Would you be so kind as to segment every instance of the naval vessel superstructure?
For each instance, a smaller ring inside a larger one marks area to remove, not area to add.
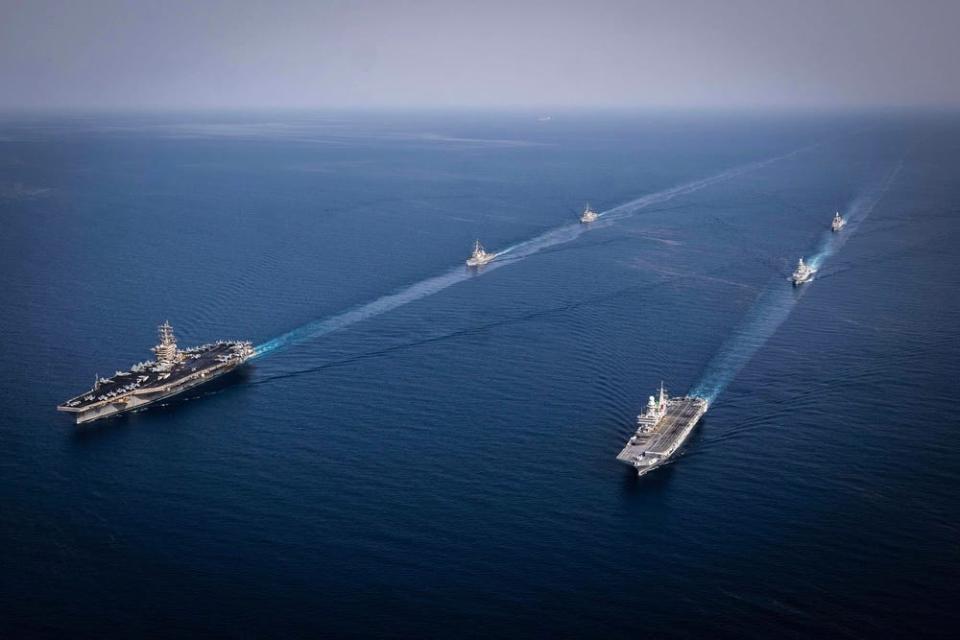
[[[589,203],[587,203],[583,212],[580,217],[580,222],[586,224],[594,222],[599,218],[599,214],[591,208]]]
[[[846,221],[837,210],[831,224],[831,228],[832,232],[839,232],[846,225]]]
[[[481,244],[479,240],[476,240],[471,256],[466,261],[466,265],[469,267],[478,267],[486,264],[496,258],[497,254],[492,252],[487,252]]]
[[[136,364],[127,371],[117,371],[112,377],[104,378],[97,376],[93,388],[59,405],[58,410],[74,414],[77,425],[141,408],[208,382],[240,366],[255,353],[252,343],[247,341],[221,341],[181,350],[177,346],[172,327],[165,321],[159,328],[160,343],[152,349],[157,359]]]
[[[670,398],[661,383],[658,397],[650,396],[646,409],[637,418],[638,427],[636,432],[629,440],[617,457],[619,461],[634,467],[640,477],[666,463],[684,443],[710,405],[703,397],[689,396]]]
[[[804,262],[803,258],[801,257],[798,262],[797,266],[791,276],[791,281],[795,287],[810,281],[816,272],[814,268]]]

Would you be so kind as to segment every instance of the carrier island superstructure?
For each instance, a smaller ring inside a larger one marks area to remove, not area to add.
[[[650,396],[647,407],[637,418],[638,427],[636,432],[629,440],[617,457],[619,461],[634,467],[640,477],[664,464],[673,456],[686,440],[702,416],[707,411],[709,404],[705,398],[690,396],[670,398],[661,384],[658,397]]]
[[[206,383],[242,365],[256,353],[251,342],[243,341],[221,341],[187,349],[178,349],[171,325],[165,321],[159,328],[159,344],[152,349],[157,359],[136,364],[127,371],[117,371],[112,377],[104,378],[97,376],[92,389],[59,405],[58,410],[74,414],[77,425],[141,408]]]

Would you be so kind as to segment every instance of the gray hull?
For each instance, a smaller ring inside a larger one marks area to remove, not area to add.
[[[212,370],[201,372],[195,376],[181,380],[171,385],[140,389],[127,395],[115,398],[111,400],[98,403],[78,409],[72,409],[61,406],[59,410],[74,413],[76,424],[83,424],[141,409],[160,401],[176,396],[189,390],[208,383],[237,368],[244,363],[229,363]]]
[[[701,418],[708,408],[706,399],[694,397],[670,398],[667,404],[666,413],[652,429],[635,433],[617,456],[618,460],[635,468],[640,477],[668,462],[688,438]]]

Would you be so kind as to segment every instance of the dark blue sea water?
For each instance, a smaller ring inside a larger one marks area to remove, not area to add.
[[[957,416],[960,387],[960,116],[941,114],[566,114],[463,114],[336,113],[5,116],[0,130],[0,635],[82,638],[202,635],[224,637],[819,637],[948,636],[960,621],[960,421]],[[185,346],[222,338],[250,338],[263,352],[242,374],[164,406],[79,429],[53,408],[102,376],[145,359],[165,318]],[[714,399],[710,411],[675,463],[641,480],[615,460],[640,406],[662,379],[675,394],[694,389]],[[460,266],[477,237],[504,257],[475,275]],[[814,282],[794,291],[786,279],[801,254],[820,268]],[[586,200],[605,215],[587,230],[575,223]],[[825,231],[838,208],[851,222],[839,237]]]

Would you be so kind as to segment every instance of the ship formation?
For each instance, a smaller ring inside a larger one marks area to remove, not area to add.
[[[673,398],[669,397],[661,383],[658,396],[650,396],[646,409],[637,417],[637,430],[617,456],[618,460],[635,468],[640,477],[667,463],[687,439],[710,405],[704,397],[688,396]]]
[[[64,402],[57,410],[74,414],[77,425],[143,408],[209,382],[239,367],[255,354],[252,343],[245,341],[220,341],[186,349],[178,349],[172,327],[165,321],[159,328],[159,344],[152,349],[157,359],[138,363],[126,371],[118,371],[109,378],[96,377],[93,387],[88,391]]]
[[[617,456],[618,460],[635,468],[640,477],[668,462],[682,446],[709,407],[708,399],[696,396],[669,398],[661,382],[658,396],[650,396],[646,408],[637,418],[637,429]],[[816,272],[801,256],[790,279],[795,288],[812,280]],[[838,233],[846,225],[846,221],[837,211],[831,223],[831,232]],[[589,204],[580,221],[587,222],[584,218],[590,210]]]
[[[118,371],[110,378],[96,377],[93,387],[88,391],[66,401],[56,409],[74,414],[77,425],[143,408],[211,381],[241,366],[257,353],[249,341],[221,341],[187,349],[178,349],[171,325],[165,321],[159,328],[160,343],[152,349],[157,359],[138,363],[126,371]],[[669,397],[661,383],[658,396],[650,396],[646,408],[637,418],[637,429],[618,455],[618,460],[633,467],[642,476],[667,463],[681,447],[709,407],[708,399],[696,396]],[[467,267],[478,268],[494,260],[498,254],[486,251],[478,239],[466,261]],[[800,258],[791,278],[793,285],[798,286],[812,280],[816,270]],[[579,219],[584,225],[596,221],[600,215],[587,204]],[[831,222],[831,231],[840,232],[847,223],[838,211]]]

